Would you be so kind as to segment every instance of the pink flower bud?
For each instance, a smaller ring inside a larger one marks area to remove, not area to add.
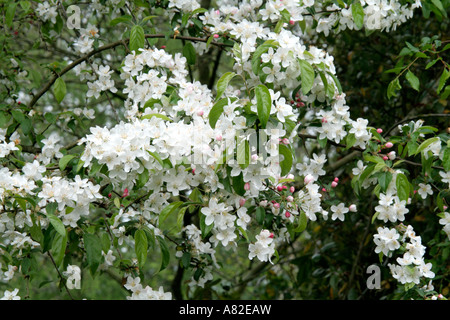
[[[283,190],[286,190],[287,188],[286,184],[285,186],[284,184],[282,187]]]
[[[375,131],[377,131],[377,133],[381,134],[383,131],[381,128],[379,128]]]
[[[258,155],[254,154],[251,156],[251,157],[253,161],[257,161],[258,159]]]
[[[285,139],[282,139],[282,143],[286,145],[290,144],[289,143],[289,140],[287,138],[283,138]]]
[[[246,201],[246,199],[242,198],[239,200],[239,204],[241,207],[244,206],[244,205]]]
[[[357,210],[357,208],[355,204],[351,204],[349,207],[349,211],[352,212],[356,212]]]
[[[124,189],[122,197],[127,197],[129,194],[129,192],[127,188],[125,188],[125,191]]]
[[[280,185],[278,186],[277,187],[277,191],[280,192],[283,190],[282,186]]]
[[[216,10],[215,13],[218,15],[220,15],[220,10]]]
[[[196,169],[194,167],[192,170],[192,174],[196,175],[195,174]]]
[[[327,123],[327,119],[326,118],[322,118],[321,122],[323,123]]]
[[[111,198],[112,196],[112,194],[110,193],[108,193],[108,198]]]
[[[309,183],[314,181],[314,177],[312,175],[308,174],[309,175],[305,176],[304,181],[305,184],[309,184]]]
[[[295,192],[295,187],[293,186],[290,187],[290,192],[293,193]]]
[[[335,177],[334,180],[334,182],[337,182],[335,183],[339,182],[339,178]]]
[[[331,187],[333,188],[337,187],[338,183],[334,181],[331,183]]]
[[[295,21],[291,20],[289,22],[290,25],[294,25],[295,23]]]
[[[393,143],[391,142],[387,142],[385,145],[386,148],[390,148],[393,147]]]
[[[291,196],[289,196],[285,199],[289,202],[293,202],[294,198]]]
[[[447,210],[448,206],[443,205],[445,206],[443,206],[444,211]]]
[[[385,160],[385,161],[389,159],[387,156],[383,156],[383,160]]]
[[[273,206],[274,208],[279,209],[280,208],[280,204],[276,202],[273,204]]]
[[[286,218],[289,218],[291,216],[290,212],[286,211],[285,214]]]
[[[388,156],[390,160],[394,160],[396,157],[396,152],[394,151],[390,151],[392,152],[389,152],[387,156]]]
[[[219,35],[218,34],[214,34],[213,36],[215,39],[219,38]]]
[[[274,238],[274,234],[272,233],[270,233],[269,238],[273,238],[272,239]]]
[[[163,45],[162,44],[161,49],[165,49],[166,47],[167,46]]]
[[[250,183],[248,182],[247,181],[244,185],[244,190],[246,190],[246,191],[250,190]]]
[[[216,140],[218,141],[222,141],[223,138],[222,135],[221,136],[220,134],[216,136]]]
[[[203,116],[204,112],[205,111],[201,110],[197,112],[198,117],[199,116]]]
[[[324,192],[327,192],[326,188],[324,188],[320,189]]]

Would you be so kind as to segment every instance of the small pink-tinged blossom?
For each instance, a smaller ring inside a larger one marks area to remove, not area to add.
[[[331,187],[333,188],[337,187],[338,183],[334,181],[331,183]]]
[[[198,117],[199,116],[203,116],[204,112],[205,111],[201,110],[197,112]]]
[[[383,160],[385,160],[385,161],[389,159],[387,156],[383,156]]]
[[[394,160],[396,157],[396,152],[394,151],[392,151],[388,153],[387,156],[388,156],[390,160]]]
[[[222,135],[221,136],[220,134],[216,136],[216,140],[218,141],[222,141],[223,138]]]
[[[280,204],[276,202],[273,204],[273,206],[274,208],[279,209],[280,208]]]
[[[291,186],[289,191],[292,193],[296,192],[295,191],[295,187],[293,186]]]
[[[443,207],[444,211],[448,209],[448,208],[449,207],[444,205]]]
[[[215,13],[218,15],[220,15],[220,10],[216,10]]]
[[[262,200],[259,204],[259,206],[264,207],[266,207],[268,203],[268,201],[266,200]]]
[[[356,212],[357,210],[357,208],[355,204],[351,204],[349,207],[349,211],[352,212]]]
[[[289,143],[289,139],[285,138],[283,140],[282,138],[282,143],[286,145],[290,144]]]
[[[129,194],[128,188],[125,188],[125,191],[124,189],[122,197],[127,197]]]
[[[242,198],[239,200],[239,204],[241,207],[244,206],[245,202],[246,204],[246,199]]]
[[[312,175],[308,174],[309,175],[305,176],[304,181],[305,184],[309,184],[309,183],[314,181],[314,177]]]
[[[285,177],[288,179],[294,180],[293,179],[295,178],[293,174],[289,174]]]
[[[291,196],[289,196],[285,199],[289,202],[293,202],[294,198]]]
[[[379,128],[375,131],[377,131],[377,133],[381,134],[383,131],[381,128]]]
[[[327,123],[328,122],[326,118],[322,118],[321,122],[323,123]]]
[[[246,191],[250,190],[250,183],[248,182],[247,181],[244,185],[244,190],[246,190]]]
[[[295,23],[295,21],[294,20],[290,20],[289,23],[290,25],[294,25]]]
[[[257,161],[259,157],[257,156],[259,155],[253,154],[251,157],[253,161]]]
[[[387,142],[385,145],[386,148],[390,148],[393,147],[393,143],[391,142]]]

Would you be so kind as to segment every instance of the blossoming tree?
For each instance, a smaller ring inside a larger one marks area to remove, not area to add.
[[[127,299],[245,298],[252,291],[259,297],[284,298],[308,298],[308,283],[327,293],[319,298],[356,298],[367,293],[365,269],[372,263],[381,266],[383,285],[389,296],[444,300],[448,290],[448,262],[450,231],[450,137],[445,109],[450,92],[448,56],[450,45],[444,35],[428,34],[411,43],[396,31],[418,15],[425,20],[446,23],[448,1],[358,1],[302,1],[280,0],[257,1],[135,0],[77,2],[49,1],[0,1],[3,16],[0,119],[0,239],[2,292],[5,299],[38,298],[31,288],[57,285],[65,298],[102,299],[85,289],[99,277],[111,278]],[[380,119],[366,117],[358,104],[351,101],[360,84],[342,79],[339,50],[344,35],[361,35],[369,40],[375,34],[386,35],[393,42],[399,37],[402,50],[388,53],[399,58],[394,67],[377,75],[385,82],[380,104],[390,100],[402,104],[413,95],[418,103],[433,104],[433,112]],[[354,241],[350,246],[340,236],[343,232]],[[420,74],[418,69],[434,70],[435,74]],[[352,263],[337,258],[340,254]],[[41,279],[43,269],[50,271]]]

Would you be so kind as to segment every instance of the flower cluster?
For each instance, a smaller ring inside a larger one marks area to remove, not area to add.
[[[263,229],[256,237],[257,242],[249,244],[249,254],[248,256],[251,261],[256,257],[261,261],[265,262],[270,261],[271,263],[271,258],[275,252],[274,234],[268,230]]]
[[[429,278],[434,278],[435,276],[434,272],[432,272],[432,264],[424,261],[425,248],[422,244],[421,237],[416,235],[411,225],[407,226],[401,226],[403,235],[399,240],[402,244],[405,250],[402,257],[398,257],[396,260],[398,264],[388,264],[389,267],[394,278],[403,284],[408,283],[412,283],[419,284],[422,277]]]
[[[171,300],[173,295],[169,292],[164,292],[164,290],[161,286],[157,291],[152,289],[150,286],[143,287],[141,283],[141,279],[138,277],[134,277],[130,275],[127,278],[127,282],[123,285],[126,289],[132,292],[131,296],[127,297],[128,300]]]

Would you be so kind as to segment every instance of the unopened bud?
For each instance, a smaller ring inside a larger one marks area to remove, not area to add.
[[[386,148],[390,148],[393,147],[393,143],[391,142],[387,142],[385,145]]]
[[[248,182],[247,181],[244,185],[244,190],[246,190],[246,191],[250,190],[250,183]]]
[[[349,207],[349,211],[352,212],[356,212],[357,210],[357,208],[355,204],[351,204]]]
[[[286,218],[289,218],[291,215],[289,211],[286,211],[285,214]]]
[[[377,133],[381,134],[383,131],[381,128],[379,128],[375,131],[377,131]]]
[[[334,181],[331,183],[331,187],[333,188],[337,187],[338,183]]]
[[[246,199],[242,198],[239,200],[239,204],[241,207],[245,205]]]
[[[289,202],[293,202],[294,198],[291,196],[289,196],[285,199]]]
[[[309,173],[306,177],[305,175],[304,182],[305,184],[309,184],[309,183],[314,181],[314,177],[310,174]]]
[[[295,192],[295,187],[293,186],[290,187],[290,192],[293,193]]]

